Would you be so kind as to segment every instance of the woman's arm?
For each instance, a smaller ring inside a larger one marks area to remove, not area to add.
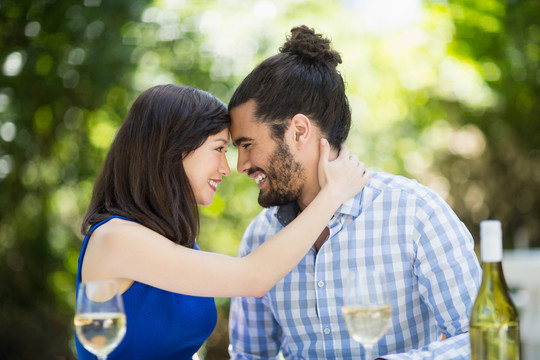
[[[316,197],[295,220],[247,256],[238,258],[190,249],[176,244],[157,233],[137,223],[118,219],[114,219],[98,228],[93,234],[86,253],[83,268],[83,280],[95,280],[109,278],[133,280],[166,290],[190,295],[227,297],[232,296],[262,296],[282,278],[302,259],[324,229],[334,213],[343,202],[357,194],[368,181],[370,174],[356,157],[350,156],[348,150],[345,146],[336,160],[328,162],[329,146],[325,139],[321,144],[319,167],[319,176],[322,188]]]

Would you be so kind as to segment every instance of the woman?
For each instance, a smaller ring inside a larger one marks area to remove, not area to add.
[[[229,142],[229,116],[223,103],[206,92],[183,86],[163,85],[148,89],[137,98],[111,146],[102,171],[96,181],[90,205],[83,222],[82,231],[85,236],[80,255],[77,288],[81,281],[116,279],[122,294],[127,318],[127,333],[121,344],[110,354],[109,359],[190,359],[211,333],[216,323],[215,305],[211,296],[261,296],[290,271],[309,249],[341,203],[360,191],[370,177],[364,166],[344,148],[336,161],[328,162],[329,146],[327,141],[321,140],[320,182],[321,191],[314,201],[287,227],[247,257],[239,258],[199,251],[195,241],[198,233],[197,205],[211,205],[218,183],[230,172],[225,155]],[[95,358],[76,340],[79,359]]]

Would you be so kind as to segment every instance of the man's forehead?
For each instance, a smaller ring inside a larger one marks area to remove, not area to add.
[[[230,130],[232,142],[235,146],[239,146],[244,143],[264,140],[265,137],[268,136],[269,132],[265,131],[266,125],[262,123],[252,122],[243,122],[243,123],[231,126]]]
[[[252,122],[256,122],[256,118],[255,111],[256,109],[254,101],[251,100],[247,102],[237,106],[230,110],[231,123],[233,127],[238,126],[245,126]]]
[[[268,124],[257,121],[255,115],[254,102],[250,101],[232,109],[230,114],[231,116],[231,128],[230,128],[232,140],[234,145],[238,145],[244,142],[253,141],[269,135]]]

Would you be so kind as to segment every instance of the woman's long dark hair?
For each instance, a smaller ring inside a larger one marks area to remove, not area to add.
[[[192,249],[199,230],[199,219],[195,197],[183,166],[183,158],[202,145],[209,136],[216,134],[230,126],[230,119],[225,105],[218,99],[206,92],[189,87],[172,85],[159,85],[146,90],[136,99],[110,148],[102,170],[95,182],[91,201],[81,227],[83,235],[87,235],[91,226],[113,215],[120,215],[136,221],[159,233],[174,242]]]

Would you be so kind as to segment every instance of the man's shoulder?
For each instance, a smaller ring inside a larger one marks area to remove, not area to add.
[[[275,221],[277,221],[276,219],[276,215],[279,210],[279,206],[274,206],[267,208],[263,208],[253,219],[250,224],[250,226],[253,224],[269,224]]]
[[[408,209],[403,214],[415,214],[422,217],[430,216],[433,214],[446,214],[443,216],[456,216],[454,211],[441,194],[415,180],[400,176],[377,172],[372,175],[371,185],[376,189],[372,198],[371,202],[381,201],[387,204],[392,204],[392,207],[399,206],[398,203],[404,205],[402,209]],[[386,208],[391,208],[387,205]]]
[[[431,213],[440,211],[442,208],[445,211],[452,210],[441,194],[413,179],[398,175],[394,175],[382,172],[374,172],[367,187],[369,190],[365,193],[364,201],[366,206],[370,203],[380,201],[396,206],[398,203],[405,204],[407,208],[413,206],[422,213]]]
[[[280,227],[279,222],[276,215],[280,207],[275,206],[275,207],[264,208],[255,216],[246,229],[242,241],[242,245],[250,247],[259,245],[278,231]]]
[[[411,196],[426,199],[440,196],[438,193],[414,179],[412,179],[399,175],[395,175],[383,172],[374,172],[369,182],[369,186],[381,192],[390,192],[395,191],[400,192],[407,196]]]

